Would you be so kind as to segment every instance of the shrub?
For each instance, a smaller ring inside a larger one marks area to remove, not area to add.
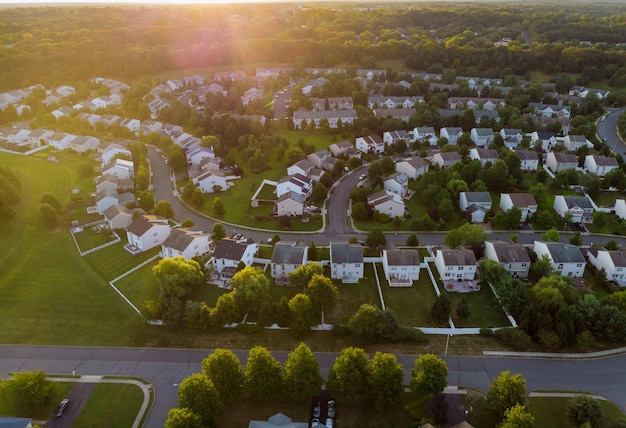
[[[495,336],[507,344],[518,350],[522,350],[527,349],[530,345],[532,341],[531,337],[522,330],[517,328],[504,328],[496,331]]]

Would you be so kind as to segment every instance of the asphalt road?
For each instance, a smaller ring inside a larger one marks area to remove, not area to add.
[[[3,344],[0,348],[0,379],[6,378],[10,372],[40,370],[50,373],[70,373],[74,370],[80,375],[114,375],[137,376],[148,380],[155,386],[155,402],[145,426],[149,428],[163,427],[169,409],[176,406],[178,386],[184,378],[201,370],[201,361],[209,354],[209,350],[68,347],[12,346]],[[521,374],[527,381],[528,391],[541,389],[587,391],[606,397],[621,408],[626,402],[626,355],[588,360],[554,360],[531,358],[464,357],[444,357],[449,369],[448,384],[486,391],[495,377],[505,370]],[[332,353],[316,353],[322,374],[326,375],[338,354]],[[404,368],[406,383],[416,355],[398,355],[398,361]],[[285,362],[287,352],[273,352],[278,361]],[[244,365],[248,351],[235,351]]]
[[[616,154],[623,157],[626,153],[626,143],[621,139],[617,133],[617,124],[619,117],[626,109],[625,107],[620,109],[612,110],[608,115],[607,113],[605,120],[597,122],[597,133],[599,137],[605,141]]]

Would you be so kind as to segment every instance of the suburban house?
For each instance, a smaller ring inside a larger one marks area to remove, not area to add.
[[[406,143],[410,142],[411,138],[408,132],[404,130],[399,130],[395,131],[388,131],[383,133],[383,140],[386,145],[391,145],[396,143],[400,141],[404,141]]]
[[[300,174],[306,177],[312,169],[316,167],[314,163],[308,159],[303,159],[293,164],[287,168],[287,175],[291,175]]]
[[[133,254],[139,253],[161,245],[170,234],[170,227],[167,219],[160,216],[148,215],[143,215],[131,223],[126,229],[128,244],[123,247]]]
[[[462,212],[470,214],[472,223],[480,223],[484,222],[485,215],[492,208],[492,201],[489,192],[461,192],[459,195],[459,206]]]
[[[471,148],[469,155],[470,159],[475,160],[479,160],[483,167],[488,163],[492,164],[499,159],[498,151],[493,149],[477,148]]]
[[[325,161],[331,157],[331,153],[325,149],[323,149],[316,152],[307,155],[307,160],[311,162],[315,168],[323,168]],[[288,172],[289,176],[292,174]]]
[[[602,100],[606,98],[610,93],[610,91],[596,89],[579,86],[574,86],[569,90],[569,95],[578,96],[584,98],[588,95],[591,94],[595,95],[598,99]]]
[[[124,205],[120,203],[120,199],[116,190],[105,189],[97,193],[95,199],[96,207],[98,214],[102,214],[110,207],[114,205]]]
[[[331,279],[339,279],[344,283],[355,283],[363,278],[364,264],[362,249],[361,244],[352,244],[346,243],[330,242],[330,257]]]
[[[533,172],[538,170],[539,162],[539,158],[537,153],[533,151],[519,150],[515,152],[520,160],[520,170],[527,172]]]
[[[595,155],[586,155],[585,157],[584,166],[587,171],[595,174],[600,177],[604,177],[608,172],[619,167],[617,160],[615,158],[603,156]]]
[[[369,96],[368,99],[368,108],[373,110],[378,108],[395,109],[413,109],[417,103],[424,102],[424,97],[410,96],[403,97],[401,96]]]
[[[257,243],[250,239],[245,239],[223,238],[217,244],[212,256],[207,265],[212,264],[214,270],[217,274],[219,280],[228,281],[235,274],[236,270],[241,262],[244,266],[251,266],[258,248]]]
[[[112,230],[117,229],[124,229],[128,227],[133,221],[133,216],[131,211],[124,206],[118,205],[112,205],[103,212],[108,228]]]
[[[357,118],[357,114],[355,110],[335,110],[313,111],[298,110],[293,112],[293,119],[294,129],[301,129],[305,126],[311,126],[316,128],[321,127],[323,123],[327,123],[329,128],[335,129],[345,125],[351,125]]]
[[[428,172],[429,164],[419,156],[414,156],[414,157],[401,160],[395,163],[395,171],[402,174],[406,175],[410,179],[415,180],[422,175]]]
[[[494,134],[492,128],[472,128],[470,135],[471,139],[477,146],[482,147],[487,146],[493,142],[494,138]]]
[[[416,112],[414,108],[402,109],[403,108],[391,109],[385,109],[379,108],[374,110],[373,111],[374,115],[379,118],[383,119],[389,117],[393,118],[398,119],[404,122],[409,122],[411,118]]]
[[[593,144],[588,141],[584,135],[570,135],[565,136],[563,140],[563,144],[568,151],[576,151],[580,148],[584,146],[593,147]]]
[[[411,141],[428,142],[430,146],[436,146],[438,141],[435,131],[433,127],[417,127],[413,129],[412,133],[413,137]]]
[[[338,97],[322,98],[318,98],[312,97],[311,100],[312,110],[354,110],[354,105],[353,101],[351,97]]]
[[[88,151],[96,150],[100,144],[100,139],[92,136],[76,136],[70,143],[69,148],[79,153],[84,153]]]
[[[470,281],[474,280],[477,268],[477,263],[473,251],[466,249],[455,249],[437,248],[435,251],[435,265],[442,281],[451,281],[455,280],[462,281],[466,280]]]
[[[330,82],[331,81],[324,77],[319,77],[308,82],[303,85],[301,90],[303,94],[309,96],[312,92],[312,91],[316,89],[321,90],[325,84],[330,83]]]
[[[531,110],[532,108],[536,114],[546,117],[552,117],[554,116],[560,119],[564,118],[569,119],[571,115],[571,108],[568,106],[555,105],[551,105],[540,103],[530,102],[528,106]]]
[[[278,198],[279,198],[286,193],[290,192],[294,192],[300,195],[305,199],[309,196],[312,190],[312,185],[313,181],[308,177],[298,173],[293,175],[284,177],[276,184],[276,193]]]
[[[0,417],[0,428],[33,428],[32,420],[31,418],[13,417]]]
[[[293,242],[279,241],[274,246],[271,261],[271,277],[276,280],[276,283],[284,284],[288,284],[288,275],[301,265],[306,265],[308,262],[308,247],[300,241],[298,242]]]
[[[564,171],[571,168],[576,169],[578,166],[578,159],[575,154],[555,152],[549,152],[546,157],[545,165],[555,174],[561,171]]]
[[[515,150],[522,141],[524,135],[521,129],[514,129],[504,128],[500,130],[500,134],[503,139],[505,146],[511,150]]]
[[[118,158],[112,161],[108,164],[103,167],[102,171],[102,175],[106,175],[108,174],[116,176],[119,179],[129,179],[134,178],[134,165],[132,161],[127,160]]]
[[[386,76],[386,72],[385,70],[375,69],[357,69],[356,74],[358,76],[364,77],[365,78],[369,81],[373,80],[375,78],[385,78]]]
[[[452,145],[456,145],[459,139],[463,134],[463,129],[459,127],[444,127],[440,129],[440,138],[444,138],[448,140],[448,144]]]
[[[48,144],[57,150],[65,150],[70,147],[70,143],[76,136],[71,134],[67,134],[62,132],[57,132],[48,138]]]
[[[555,242],[534,241],[534,251],[540,260],[545,255],[552,264],[553,271],[559,273],[564,276],[581,278],[583,275],[586,261],[582,253],[579,248],[573,245]]]
[[[616,251],[610,251],[600,247],[592,247],[587,250],[588,260],[599,271],[603,269],[605,270],[607,280],[615,282],[619,287],[626,287],[626,251],[622,250]]]
[[[592,202],[588,196],[578,196],[556,195],[554,200],[553,209],[565,220],[569,215],[571,219],[570,221],[574,223],[591,223],[593,220],[593,214],[594,208]]]
[[[304,209],[304,201],[303,196],[293,191],[289,191],[278,197],[276,204],[276,211],[278,216],[299,216],[303,215]]]
[[[615,209],[615,214],[621,219],[626,219],[626,200],[622,199],[617,199],[615,202],[615,206],[614,211]]]
[[[412,250],[384,249],[382,256],[382,263],[385,276],[391,287],[410,287],[414,281],[419,280],[420,266],[419,254],[417,250]]]
[[[367,200],[367,204],[371,209],[380,213],[381,214],[386,214],[391,218],[404,216],[405,208],[404,203],[399,196],[385,190],[380,191],[368,196]]]
[[[443,169],[448,168],[457,163],[461,161],[461,155],[457,152],[440,152],[433,155],[433,164],[437,165]]]
[[[391,192],[398,195],[403,196],[408,194],[408,178],[405,174],[401,173],[395,173],[383,179],[383,187],[385,191]]]
[[[194,165],[199,165],[206,159],[215,159],[215,154],[212,148],[197,145],[189,148],[185,153],[186,157],[187,163]]]
[[[128,160],[132,159],[132,153],[124,146],[118,143],[114,142],[105,147],[102,151],[101,160],[102,166],[108,165],[112,161],[114,157],[121,157]]]
[[[479,109],[490,110],[494,110],[499,107],[506,107],[506,100],[501,98],[488,98],[466,97],[448,97],[448,108],[451,109],[466,109],[466,108],[474,110]]]
[[[538,141],[542,142],[541,143],[542,149],[544,151],[552,150],[556,146],[557,142],[555,134],[553,132],[543,131],[534,131],[531,135],[531,145]]]
[[[514,277],[523,278],[527,278],[528,276],[531,261],[526,249],[523,245],[502,241],[485,241],[485,247],[484,256],[488,259],[496,261],[508,272]]]
[[[356,152],[353,144],[349,141],[343,141],[338,143],[334,143],[329,146],[329,149],[333,156],[339,158],[350,158],[354,156]]]
[[[227,182],[224,173],[220,171],[210,170],[205,170],[200,174],[193,178],[193,182],[197,184],[198,188],[204,193],[214,193],[212,192],[227,190]]]
[[[161,251],[164,258],[181,256],[188,260],[196,256],[200,257],[209,252],[209,245],[210,239],[209,235],[199,230],[195,230],[192,228],[178,228],[173,230],[161,245],[162,249]]]
[[[502,193],[500,201],[500,208],[505,212],[514,207],[517,207],[521,212],[521,221],[525,222],[537,212],[538,205],[533,195],[528,193],[512,193],[508,194]]]
[[[376,135],[369,135],[371,136],[356,137],[356,149],[364,153],[374,153],[379,154],[384,153],[385,147],[385,142],[380,136]]]

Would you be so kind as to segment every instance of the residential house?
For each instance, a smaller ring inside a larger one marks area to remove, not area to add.
[[[551,105],[540,103],[530,102],[528,106],[531,110],[532,108],[536,114],[546,117],[556,117],[562,119],[564,118],[569,119],[571,115],[571,107],[567,106],[557,105]]]
[[[133,221],[133,216],[131,211],[124,206],[118,205],[112,205],[106,209],[103,214],[104,214],[105,220],[109,229],[124,229],[128,227]]]
[[[594,208],[592,202],[588,196],[578,196],[556,195],[554,200],[553,209],[563,218],[567,220],[569,216],[571,222],[578,223],[589,223],[593,222],[593,214]]]
[[[520,160],[520,170],[527,172],[533,172],[538,170],[539,161],[538,154],[533,151],[527,151],[519,150],[515,152]]]
[[[70,143],[76,136],[71,134],[67,134],[62,132],[57,132],[48,138],[48,144],[57,150],[65,150],[70,148]]]
[[[418,250],[412,250],[384,249],[382,256],[383,271],[390,287],[411,287],[413,282],[419,280],[420,268],[420,262]]]
[[[89,136],[76,136],[70,143],[70,149],[75,151],[78,153],[84,153],[88,151],[95,150],[99,147],[100,143],[100,139],[95,137]]]
[[[163,243],[161,252],[164,258],[181,256],[188,260],[205,255],[209,252],[209,245],[210,239],[209,235],[200,230],[196,230],[192,228],[178,228],[173,230]]]
[[[552,266],[552,270],[559,273],[563,276],[579,278],[583,276],[586,262],[584,257],[579,248],[573,245],[555,242],[534,241],[534,251],[539,259],[546,255]]]
[[[14,417],[0,417],[0,428],[33,428],[32,419],[28,418]]]
[[[245,91],[242,97],[241,96],[242,105],[245,107],[249,105],[252,102],[263,97],[263,89],[259,88],[254,88],[254,87]]]
[[[217,244],[210,260],[206,265],[212,265],[215,273],[217,272],[218,280],[227,281],[235,274],[236,270],[241,262],[244,266],[251,266],[258,248],[257,243],[250,239],[223,238]]]
[[[109,174],[115,176],[119,179],[129,179],[134,178],[134,165],[132,161],[117,158],[113,160],[102,168],[102,174],[105,175]]]
[[[114,157],[120,157],[128,160],[132,160],[132,153],[126,147],[119,143],[114,142],[105,147],[102,151],[101,159],[101,163],[103,167],[107,165],[112,161]]]
[[[317,111],[309,111],[299,110],[293,112],[292,121],[293,119],[294,129],[301,129],[305,126],[311,126],[315,128],[321,127],[323,123],[327,123],[329,128],[335,129],[341,126],[352,125],[357,118],[357,114],[355,110],[339,110]]]
[[[553,132],[543,131],[534,131],[531,135],[531,143],[536,143],[537,141],[541,141],[542,150],[545,151],[552,150],[556,146],[557,142],[556,136]]]
[[[355,143],[356,149],[364,153],[371,153],[380,154],[384,153],[385,147],[385,143],[381,137],[377,135],[371,135],[367,136],[357,137]]]
[[[320,77],[305,83],[302,87],[302,94],[306,95],[307,96],[311,95],[312,91],[315,89],[321,90],[325,84],[330,83],[330,82],[331,81],[324,77]]]
[[[399,108],[395,109],[387,109],[379,108],[373,110],[374,115],[378,118],[384,119],[389,117],[393,118],[398,119],[404,122],[409,122],[411,118],[416,112],[414,108],[404,109]]]
[[[199,165],[206,159],[215,159],[215,154],[212,148],[205,147],[198,145],[190,148],[185,152],[187,163],[194,165]]]
[[[417,103],[424,102],[424,97],[410,96],[403,97],[401,96],[369,96],[368,99],[368,108],[373,110],[374,109],[382,108],[391,109],[413,109]]]
[[[303,215],[304,207],[304,201],[303,196],[293,191],[289,191],[278,197],[276,204],[276,210],[278,216],[299,216]]]
[[[537,212],[538,205],[533,195],[528,193],[502,193],[500,200],[500,208],[505,212],[514,207],[517,207],[521,212],[521,222],[525,222]]]
[[[160,216],[148,215],[143,215],[132,222],[126,229],[128,244],[124,247],[133,254],[139,253],[161,245],[170,234],[170,227],[167,219]]]
[[[615,214],[621,219],[626,219],[626,200],[622,199],[617,199],[615,202],[615,206],[614,211],[615,209]]]
[[[505,146],[511,150],[516,150],[518,145],[521,144],[524,135],[521,129],[504,128],[500,130],[500,134],[503,139]]]
[[[303,159],[288,167],[287,170],[287,175],[301,174],[306,177],[312,169],[317,166],[313,162],[307,159]]]
[[[358,76],[364,77],[369,81],[373,80],[375,78],[385,78],[386,76],[386,71],[384,70],[370,69],[357,69],[356,74]]]
[[[47,139],[52,135],[54,135],[54,131],[47,130],[41,129],[35,129],[30,132],[27,140],[29,145],[34,148],[42,146],[47,144]]]
[[[435,265],[442,281],[452,281],[456,280],[461,281],[471,281],[475,279],[477,264],[473,251],[465,249],[453,249],[437,248],[435,251]]]
[[[569,95],[578,96],[584,98],[588,95],[591,94],[595,95],[598,99],[603,100],[611,93],[609,91],[589,88],[584,87],[580,86],[574,86],[569,90]]]
[[[466,97],[448,97],[448,109],[464,109],[468,108],[474,110],[479,109],[490,110],[494,110],[500,107],[506,107],[506,100],[501,98],[488,98]]]
[[[492,128],[473,128],[470,133],[471,140],[477,145],[475,146],[483,147],[487,146],[493,142],[494,138],[494,134]]]
[[[459,195],[459,206],[462,212],[467,213],[471,216],[471,223],[480,223],[484,222],[485,216],[492,206],[492,201],[489,192],[461,192]]]
[[[322,98],[318,98],[312,97],[311,100],[312,110],[354,110],[354,105],[353,101],[351,97],[338,97]]]
[[[395,171],[402,174],[406,175],[410,179],[415,180],[422,175],[428,172],[429,164],[419,156],[415,156],[413,157],[404,159],[399,161],[395,163]]]
[[[508,272],[514,277],[521,278],[527,278],[531,262],[530,258],[524,246],[520,244],[515,244],[510,242],[498,241],[485,241],[485,250],[484,252],[485,258],[496,261]]]
[[[354,145],[349,141],[341,141],[341,142],[330,144],[329,149],[333,156],[339,158],[343,158],[347,159],[353,157],[356,152]]]
[[[367,201],[368,206],[375,211],[379,212],[381,214],[385,214],[392,218],[404,216],[405,208],[404,203],[400,197],[386,190],[382,190],[368,196]]]
[[[98,214],[102,214],[111,206],[116,205],[120,205],[120,199],[116,190],[110,190],[106,189],[108,190],[103,190],[97,193],[95,198],[97,210]]]
[[[615,158],[596,155],[585,155],[584,167],[588,172],[593,173],[600,177],[604,177],[608,172],[619,167],[617,160]]]
[[[405,174],[401,173],[395,173],[383,179],[383,187],[385,191],[391,192],[395,194],[400,196],[404,196],[408,194],[408,178]]]
[[[227,182],[225,175],[222,171],[209,170],[205,170],[199,175],[193,179],[195,183],[198,187],[203,193],[210,193],[222,191],[227,190],[228,187]]]
[[[312,190],[312,185],[313,181],[309,178],[301,174],[298,173],[293,175],[284,177],[277,183],[276,188],[276,193],[278,198],[279,198],[286,193],[293,191],[300,195],[305,199],[309,197]]]
[[[565,148],[569,151],[576,151],[583,146],[592,147],[594,146],[588,141],[584,135],[571,135],[571,134],[564,137],[563,141]]]
[[[571,168],[576,169],[578,166],[578,157],[574,154],[555,152],[549,152],[546,157],[545,165],[555,174],[561,171],[564,171]]]
[[[339,279],[344,283],[355,283],[363,278],[364,266],[364,262],[362,248],[360,244],[352,244],[340,242],[330,242],[330,266],[332,279]]]
[[[241,70],[237,70],[235,71],[229,71],[215,72],[214,77],[215,80],[220,81],[230,80],[233,81],[242,81],[246,79],[246,75],[245,71]]]
[[[430,146],[436,146],[438,141],[435,131],[433,127],[417,127],[412,130],[413,137],[412,141],[428,142]]]
[[[461,161],[461,155],[457,152],[440,152],[433,155],[433,164],[437,165],[443,169],[448,168],[457,163]]]
[[[626,251],[622,250],[616,251],[610,251],[603,248],[592,247],[587,250],[589,262],[599,271],[604,270],[607,280],[615,282],[619,287],[626,287]]]
[[[279,241],[274,246],[271,261],[271,277],[276,280],[276,283],[284,284],[288,283],[288,275],[301,265],[306,265],[308,262],[308,247],[300,241],[298,242],[293,242]]]
[[[488,163],[494,164],[499,158],[498,151],[496,150],[480,148],[472,148],[469,155],[470,159],[475,160],[479,160],[483,167]]]
[[[307,155],[307,160],[311,162],[315,168],[323,168],[323,166],[326,160],[331,157],[331,153],[327,150],[323,149],[316,152]],[[291,175],[289,172],[288,173]]]
[[[456,145],[459,139],[463,134],[463,129],[459,127],[444,127],[440,129],[440,139],[443,138],[447,139],[449,145]]]
[[[406,143],[410,142],[411,138],[408,132],[404,130],[399,130],[395,131],[388,131],[383,133],[383,140],[386,145],[391,145],[396,143],[400,141],[404,141]]]

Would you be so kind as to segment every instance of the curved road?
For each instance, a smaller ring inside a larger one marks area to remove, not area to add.
[[[209,354],[209,350],[166,349],[16,346],[4,345],[0,347],[0,379],[5,379],[10,372],[40,370],[49,373],[70,373],[74,370],[81,375],[120,375],[141,377],[151,382],[155,388],[155,403],[145,425],[149,428],[163,427],[169,409],[176,406],[178,385],[186,377],[201,370],[201,361]],[[444,357],[449,369],[448,384],[486,391],[495,377],[505,370],[521,374],[527,381],[527,387],[529,391],[542,389],[584,391],[592,392],[605,397],[621,407],[626,403],[626,354],[606,358],[587,360],[554,360],[531,358],[469,357]],[[316,353],[322,374],[326,375],[338,354],[332,353]],[[408,382],[415,355],[398,355],[398,362],[404,366],[405,382]],[[287,357],[287,352],[273,352],[274,356],[283,363]],[[248,351],[235,351],[244,365]]]
[[[619,117],[626,109],[626,108],[613,110],[606,115],[604,120],[597,122],[597,135],[608,144],[612,151],[623,158],[626,153],[626,144],[619,136],[617,132],[617,124]]]

